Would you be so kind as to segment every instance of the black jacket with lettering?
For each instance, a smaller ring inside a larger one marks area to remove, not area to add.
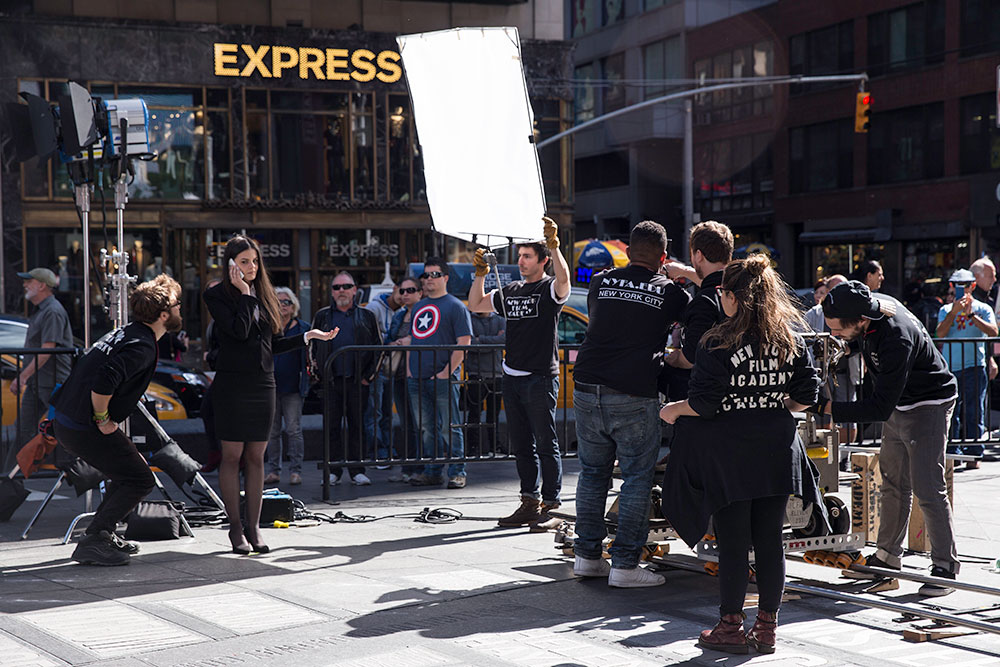
[[[133,412],[154,374],[157,361],[157,343],[154,332],[148,325],[138,322],[134,322],[110,332],[95,343],[76,364],[70,375],[53,396],[52,404],[56,410],[79,424],[91,424],[93,413],[91,392],[112,396],[108,408],[112,421],[121,422]]]
[[[928,332],[917,318],[897,300],[880,293],[877,299],[895,304],[896,314],[871,321],[861,338],[861,350],[868,371],[874,379],[873,390],[867,397],[855,402],[833,402],[832,413],[834,422],[874,422],[887,420],[895,409],[903,410],[921,405],[946,402],[957,395],[957,382]]]
[[[691,547],[700,540],[708,528],[710,517],[720,509],[736,502],[765,497],[795,495],[822,508],[817,468],[810,460],[798,435],[794,418],[784,405],[783,397],[786,393],[796,402],[807,405],[815,403],[819,385],[816,370],[809,364],[805,344],[799,341],[795,358],[782,362],[774,352],[764,348],[754,339],[746,339],[734,348],[707,349],[704,344],[699,345],[689,385],[689,404],[699,416],[679,418],[676,423],[663,485],[662,508],[674,529]]]
[[[689,302],[688,294],[667,277],[637,265],[604,271],[593,278],[588,295],[589,325],[574,368],[574,379],[579,382],[604,385],[631,395],[657,398],[657,380],[669,331]]]

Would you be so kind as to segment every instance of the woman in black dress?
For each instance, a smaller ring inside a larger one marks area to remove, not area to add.
[[[784,584],[783,521],[789,495],[797,495],[825,510],[818,489],[818,472],[806,454],[790,411],[800,411],[816,402],[819,382],[816,371],[808,363],[806,348],[797,332],[806,330],[806,324],[787,296],[787,288],[764,255],[756,255],[728,264],[719,288],[721,304],[728,318],[705,333],[698,347],[687,400],[667,404],[661,411],[661,418],[676,426],[663,488],[663,512],[679,535],[692,547],[704,536],[711,516],[719,550],[720,620],[713,630],[703,630],[698,644],[703,647],[735,653],[747,653],[750,646],[765,654],[774,652],[776,620]],[[757,619],[749,635],[743,631],[743,607],[748,583],[749,549],[754,548],[759,601]]]
[[[269,549],[262,541],[259,530],[264,472],[264,456],[275,411],[275,383],[273,371],[273,355],[301,348],[311,340],[332,340],[338,331],[325,332],[315,329],[299,335],[280,337],[281,317],[275,292],[263,263],[259,245],[252,239],[237,234],[226,244],[222,262],[228,267],[227,279],[204,292],[205,303],[214,321],[214,329],[219,345],[212,395],[216,434],[221,443],[222,457],[219,472],[219,484],[230,526],[229,535],[234,553],[249,554],[252,550],[265,554]],[[239,464],[242,456],[245,466],[246,528],[242,527],[240,519]]]

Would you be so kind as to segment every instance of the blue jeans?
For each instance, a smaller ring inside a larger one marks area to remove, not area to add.
[[[301,474],[304,451],[304,440],[301,425],[303,398],[298,392],[292,393],[277,393],[277,409],[274,419],[266,452],[269,473],[277,473],[281,472],[282,450],[281,434],[282,430],[282,418],[284,418],[284,429],[288,436],[288,453],[290,460],[289,472]]]
[[[386,382],[391,385],[391,392],[395,401],[396,409],[400,422],[400,431],[402,435],[402,447],[393,447],[396,452],[402,451],[403,459],[412,459],[417,457],[420,447],[420,442],[408,392],[408,379],[404,376],[398,376],[394,378],[386,378]],[[401,466],[402,473],[410,475],[418,474],[423,471],[423,465],[405,464]]]
[[[560,500],[562,473],[561,459],[555,424],[556,399],[559,385],[558,377],[533,374],[526,376],[513,376],[505,373],[503,380],[503,397],[510,444],[516,460],[516,466],[520,482],[520,493],[523,498],[540,499],[549,504],[558,504]]]
[[[574,397],[579,458],[581,466],[576,495],[576,529],[575,554],[584,558],[596,559],[601,557],[603,540],[607,535],[605,523],[606,502],[614,464],[618,460],[623,480],[619,496],[617,532],[610,550],[613,568],[631,569],[637,567],[641,549],[647,540],[650,496],[661,436],[657,399],[615,394],[596,395],[575,390]]]
[[[957,439],[977,440],[985,434],[985,406],[986,390],[988,386],[986,368],[980,365],[953,372],[958,382],[958,400],[951,422],[951,437]],[[981,444],[964,444],[948,447],[949,452],[971,455],[983,455],[983,448]]]
[[[453,425],[461,423],[461,415],[459,409],[459,386],[448,380],[407,378],[407,382],[413,421],[418,432],[422,446],[422,456],[426,458],[443,457],[464,458],[464,438],[461,428]],[[466,476],[465,463],[451,463],[448,467],[448,477]],[[443,464],[429,464],[424,467],[424,474],[430,477],[440,477],[444,468]]]
[[[379,373],[371,385],[370,397],[365,411],[364,420],[366,438],[369,445],[369,451],[373,448],[375,452],[375,457],[380,460],[388,459],[396,455],[395,448],[391,448],[392,422],[392,409],[393,397],[388,385],[390,378]]]

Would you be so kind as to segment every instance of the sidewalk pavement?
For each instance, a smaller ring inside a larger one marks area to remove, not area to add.
[[[388,472],[370,470],[372,487],[333,486],[333,506],[320,502],[319,472],[308,465],[302,487],[282,486],[315,511],[380,517],[442,507],[454,508],[466,516],[455,524],[427,525],[405,518],[263,531],[272,552],[246,558],[230,553],[225,527],[195,528],[195,538],[145,543],[128,568],[81,567],[68,560],[74,546],[58,543],[71,517],[83,506],[71,490],[62,490],[25,542],[17,538],[40,499],[37,493],[0,530],[0,665],[220,666],[225,665],[349,665],[405,667],[447,665],[613,666],[750,664],[787,665],[1000,665],[1000,636],[982,634],[922,644],[904,643],[896,614],[815,598],[788,601],[781,612],[776,655],[729,656],[700,650],[695,643],[699,631],[716,622],[717,580],[690,572],[666,571],[667,585],[651,589],[616,590],[597,580],[577,581],[569,559],[554,547],[553,535],[496,527],[495,520],[517,506],[517,480],[512,462],[470,464],[469,486],[461,490],[414,488],[386,482]],[[955,500],[963,579],[1000,588],[1000,575],[989,572],[988,563],[1000,556],[1000,466],[987,462],[980,470],[956,473]],[[997,598],[960,592],[924,603],[956,610],[997,603]],[[789,561],[789,573],[852,590],[833,570]],[[918,603],[916,584],[905,583],[883,598],[907,604]],[[572,511],[578,463],[569,460],[565,477],[566,511]],[[49,489],[52,479],[32,479],[26,485],[35,492]],[[926,556],[908,556],[906,567],[927,568]],[[674,554],[690,554],[681,542],[669,543]]]

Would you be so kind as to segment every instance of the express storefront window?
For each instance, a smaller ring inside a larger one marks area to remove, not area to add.
[[[25,229],[25,266],[50,267],[60,277],[56,295],[69,314],[74,336],[83,339],[83,267],[87,258],[83,247],[82,230],[78,227],[33,227]],[[126,226],[124,249],[129,253],[128,273],[143,282],[163,273],[173,276],[174,272],[164,261],[164,248],[159,227],[145,228],[131,224]],[[92,225],[90,230],[91,280],[90,293],[92,318],[91,339],[95,340],[110,329],[110,321],[104,309],[105,296],[101,288],[104,276],[94,275],[100,259],[100,248],[113,248],[115,241],[113,225],[109,230],[107,239],[101,226]]]

